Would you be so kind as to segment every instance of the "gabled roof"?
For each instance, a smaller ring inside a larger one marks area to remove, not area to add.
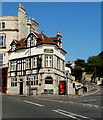
[[[40,44],[53,44],[57,45],[57,41],[53,41],[55,40],[59,40],[58,39],[56,36],[54,40],[54,38],[49,38],[45,35],[42,33],[40,34],[39,34],[41,39],[42,40],[37,43]]]
[[[50,38],[45,35],[46,34],[41,33],[39,34],[35,32],[31,33],[30,33],[27,38],[24,38],[18,41],[16,40],[14,40],[16,44],[16,46],[17,48],[15,49],[20,49],[28,47],[26,46],[27,44],[26,45],[28,37],[30,37],[30,34],[34,34],[34,35],[37,39],[37,45],[42,44],[50,44],[57,45],[58,43],[58,36],[54,37],[50,37]],[[12,46],[13,41],[11,44]]]
[[[24,38],[19,41],[17,41],[17,49],[24,48],[26,48],[26,42],[24,40],[26,39]]]

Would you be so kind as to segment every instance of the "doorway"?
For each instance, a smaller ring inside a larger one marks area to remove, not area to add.
[[[23,80],[21,78],[20,83],[20,95],[24,94],[23,93]]]

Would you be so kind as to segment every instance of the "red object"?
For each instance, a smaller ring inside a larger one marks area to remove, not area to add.
[[[0,70],[0,77],[1,83],[0,81],[1,85],[2,86],[0,86],[3,94],[4,92],[6,95],[7,87],[7,80],[8,72],[8,68],[3,68],[1,69]]]
[[[59,88],[59,94],[66,94],[66,85],[65,81],[60,81]]]

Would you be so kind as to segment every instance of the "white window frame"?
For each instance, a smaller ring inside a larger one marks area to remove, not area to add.
[[[19,72],[19,69],[20,71],[22,67],[22,63],[21,60],[18,60],[17,68]]]
[[[45,58],[45,63],[46,65],[44,66],[49,67],[53,67],[53,56],[51,55],[46,55]]]
[[[26,78],[27,78],[26,82],[26,86],[27,84],[28,86],[30,81],[31,86],[37,86],[38,84],[38,76],[36,74],[35,76],[31,76],[31,77],[30,79],[28,75]],[[32,83],[34,84],[31,84]]]
[[[27,58],[26,61],[26,69],[30,69],[30,58]]]
[[[57,69],[61,70],[60,69],[60,58],[57,58]]]
[[[11,78],[11,87],[16,87],[17,85],[17,78]]]
[[[38,67],[37,66],[37,57],[33,57],[32,60],[33,69],[34,68]]]
[[[15,51],[16,49],[16,45],[14,43],[12,46],[12,51]]]
[[[27,40],[27,47],[30,47],[30,36]]]
[[[10,64],[10,70],[12,71],[16,71],[16,63],[17,65],[16,61],[11,61]]]
[[[37,42],[36,37],[35,36],[31,36],[31,46],[36,46]]]

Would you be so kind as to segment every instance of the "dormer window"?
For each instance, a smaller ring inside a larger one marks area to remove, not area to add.
[[[33,36],[31,38],[31,46],[36,46],[37,42],[36,38]]]
[[[15,51],[16,49],[16,45],[14,43],[12,46],[12,51]]]
[[[37,42],[37,40],[35,36],[34,35],[30,35],[28,39],[27,40],[27,47],[34,46],[36,46]]]
[[[27,47],[30,47],[30,36],[27,41]]]

